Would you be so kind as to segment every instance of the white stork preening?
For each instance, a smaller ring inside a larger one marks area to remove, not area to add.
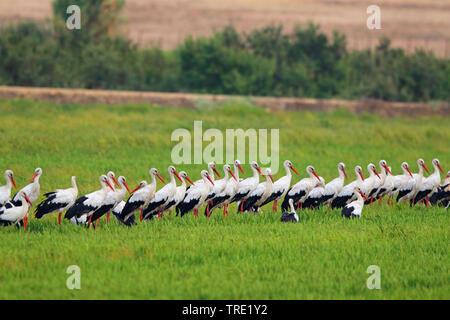
[[[39,203],[35,211],[35,218],[39,219],[54,212],[58,211],[58,224],[61,225],[61,219],[62,213],[70,208],[75,202],[77,198],[78,194],[78,188],[76,182],[76,177],[72,175],[71,180],[72,187],[65,189],[56,189],[55,191],[44,194],[46,199]]]
[[[295,210],[294,203],[294,201],[291,197],[289,200],[289,205],[290,211],[284,212],[283,212],[281,217],[280,220],[282,222],[292,222],[297,223],[299,220],[299,218]]]
[[[14,224],[19,227],[20,223],[23,221],[24,230],[26,230],[28,218],[28,212],[29,208],[32,204],[30,199],[24,191],[19,191],[17,195],[18,199],[20,203],[16,205],[10,202],[6,203],[0,210],[0,225],[7,225]]]
[[[414,198],[410,200],[411,207],[416,204],[423,199],[427,200],[426,201],[426,206],[430,205],[429,204],[429,198],[433,193],[437,192],[440,185],[440,172],[444,173],[439,161],[437,158],[432,160],[432,164],[434,168],[434,172],[429,176],[423,180]]]
[[[186,191],[186,179],[191,185],[195,185],[195,183],[190,179],[185,171],[180,171],[179,175],[182,181],[181,185],[177,187],[174,195],[166,206],[163,210],[164,211],[169,211],[170,214],[183,199],[184,199]]]
[[[150,201],[154,198],[156,190],[156,176],[164,183],[165,183],[164,179],[161,176],[156,168],[151,168],[149,172],[151,179],[151,183],[148,185],[146,181],[142,181],[131,193],[131,195],[128,199],[121,213],[121,217],[123,221],[127,221],[133,215],[136,210],[140,210],[140,219],[142,222],[143,216],[143,211],[148,205]]]
[[[329,205],[329,209],[331,208],[331,204],[332,202],[338,195],[342,190],[344,185],[345,179],[346,178],[348,178],[345,168],[345,164],[342,162],[340,162],[337,167],[339,176],[328,183],[325,186],[321,199],[319,200],[319,204],[327,202]]]
[[[154,197],[149,203],[145,209],[144,207],[143,216],[143,220],[151,219],[157,214],[160,219],[166,206],[174,196],[177,188],[176,183],[175,177],[179,179],[181,183],[183,181],[177,172],[174,166],[168,166],[168,171],[170,178],[170,182],[162,188],[156,192]]]
[[[105,198],[102,205],[92,214],[91,222],[96,222],[97,227],[97,221],[107,212],[107,224],[109,221],[109,214],[124,198],[128,190],[131,195],[131,192],[127,184],[125,177],[119,176],[118,181],[113,174],[109,178],[116,183],[119,188],[115,188],[114,192],[113,190],[108,190]],[[111,181],[110,182],[111,185]]]
[[[309,177],[303,179],[298,182],[291,187],[287,193],[282,203],[282,210],[286,212],[289,208],[289,199],[293,198],[294,205],[303,207],[302,203],[306,198],[310,191],[316,186],[316,182],[319,181],[320,183],[320,178],[317,174],[313,166],[308,165],[306,171]]]
[[[5,186],[0,186],[0,209],[6,202],[10,201],[11,191],[13,185],[17,189],[16,184],[14,178],[14,174],[12,170],[6,170],[4,174],[6,182]]]
[[[266,181],[259,183],[255,190],[250,193],[245,201],[242,206],[243,212],[252,210],[254,212],[258,212],[260,207],[265,200],[273,193],[273,186],[274,180],[272,176],[270,168],[265,169],[265,175]],[[239,202],[238,205],[239,207]]]
[[[230,203],[236,202],[240,202],[240,207],[239,205],[238,210],[243,211],[243,205],[247,198],[250,193],[255,190],[259,183],[259,174],[263,175],[259,166],[256,161],[252,161],[250,166],[253,172],[253,176],[250,177],[239,182],[238,190],[234,196],[231,200]]]
[[[206,170],[201,170],[201,176],[204,182],[200,184],[195,183],[186,191],[185,198],[180,202],[176,208],[178,214],[182,217],[187,213],[192,210],[194,211],[194,216],[198,218],[198,208],[200,208],[211,191],[214,183],[209,174]]]
[[[363,182],[359,187],[364,194],[367,195],[372,193],[375,188],[375,183],[377,179],[381,181],[381,178],[379,174],[376,169],[376,167],[373,163],[369,163],[367,167],[367,169],[369,173],[369,177],[363,181]],[[369,204],[369,202],[372,206],[373,197],[372,200],[368,199],[365,204]],[[355,192],[351,200],[354,200],[356,195]]]
[[[292,175],[290,170],[294,171],[298,176],[299,174],[292,164],[290,160],[285,160],[283,164],[286,172],[286,175],[277,180],[273,184],[273,191],[271,195],[261,204],[261,207],[273,201],[274,202],[273,207],[273,211],[276,212],[277,210],[277,202],[285,196],[290,187],[291,183]]]
[[[107,188],[108,187],[112,190],[114,190],[113,186],[110,183],[106,175],[101,175],[99,179],[102,188],[101,189],[88,194],[81,197],[76,200],[73,206],[69,208],[65,215],[65,218],[78,225],[81,222],[87,222],[88,218],[89,228],[91,223],[92,215],[97,209],[101,207],[106,197],[108,191]]]
[[[205,213],[207,215],[212,213],[213,209],[218,207],[223,209],[223,215],[228,215],[228,206],[230,202],[236,193],[239,187],[239,170],[244,174],[242,167],[239,160],[234,160],[234,175],[231,170],[231,166],[228,171],[232,175],[233,179],[229,179],[226,185],[224,190],[219,194],[213,198],[209,204],[208,209]]]
[[[348,203],[349,203],[353,196],[355,186],[356,187],[360,187],[364,181],[364,179],[362,169],[359,165],[357,165],[354,170],[356,175],[356,180],[355,180],[343,187],[341,191],[338,194],[332,201],[331,204],[331,208],[342,208]]]
[[[28,185],[21,189],[14,197],[12,201],[15,204],[20,204],[20,198],[18,195],[20,191],[24,191],[30,200],[33,205],[36,202],[39,197],[40,193],[40,186],[39,181],[40,177],[42,174],[42,169],[37,167]]]
[[[361,189],[362,188],[356,187],[354,189],[354,195],[357,199],[353,201],[345,206],[342,211],[341,216],[342,216],[348,219],[349,218],[357,218],[361,217],[362,210],[364,206],[364,198],[367,202],[368,199]]]
[[[316,183],[315,187],[311,190],[304,201],[302,205],[302,208],[310,208],[310,209],[319,207],[322,202],[321,201],[322,198],[325,191],[325,180],[323,177],[319,176],[320,181]]]

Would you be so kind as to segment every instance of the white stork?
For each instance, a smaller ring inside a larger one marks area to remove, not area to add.
[[[298,206],[302,205],[302,203],[306,198],[310,191],[316,186],[316,182],[319,181],[320,183],[320,178],[317,174],[313,166],[310,165],[306,167],[306,171],[309,177],[303,179],[298,182],[291,187],[287,193],[284,199],[281,207],[283,211],[287,211],[289,208],[289,199],[293,198],[293,204]]]
[[[365,198],[367,202],[369,200],[368,199],[361,189],[362,188],[356,187],[354,189],[354,195],[357,199],[346,205],[345,206],[342,210],[341,216],[342,216],[348,219],[349,218],[357,218],[361,217],[362,210],[364,206],[364,200]]]
[[[206,170],[201,170],[201,176],[204,182],[200,184],[195,183],[186,191],[185,198],[177,205],[176,209],[178,214],[182,217],[187,213],[192,210],[194,211],[194,216],[198,218],[198,210],[203,204],[206,198],[212,189],[214,183],[209,174]]]
[[[289,205],[290,211],[283,212],[281,217],[280,220],[282,222],[292,222],[297,223],[299,220],[299,218],[295,210],[294,203],[294,201],[291,197],[289,200]]]
[[[339,176],[328,183],[326,184],[321,198],[319,201],[319,205],[322,203],[328,202],[329,206],[330,210],[332,201],[335,199],[342,190],[344,185],[345,179],[346,178],[348,178],[347,173],[346,175],[345,164],[342,162],[340,162],[337,167]]]
[[[231,170],[231,166],[227,164],[226,163],[223,167],[224,173],[224,178],[219,180],[214,181],[214,185],[211,191],[207,197],[205,201],[207,202],[204,214],[207,216],[211,215],[210,214],[210,209],[213,204],[213,202],[214,198],[221,194],[225,189],[228,183],[230,178],[230,173],[235,179],[235,177]]]
[[[401,166],[403,173],[402,175],[398,175],[394,176],[394,187],[390,195],[393,196],[397,195],[396,201],[398,202],[402,200],[406,201],[405,197],[409,194],[414,191],[415,180],[413,175],[410,170],[407,162],[402,162]]]
[[[214,174],[216,174],[219,179],[220,177],[220,175],[217,170],[214,162],[210,162],[207,167],[210,179],[213,181],[213,182],[215,186],[215,179]],[[199,186],[204,183],[204,181],[203,179],[199,179],[199,180],[194,181],[194,185]],[[187,188],[188,189],[193,186],[192,185]]]
[[[386,177],[386,167],[388,171],[387,163],[385,160],[381,160],[379,161],[380,173],[378,173],[375,169],[374,173],[378,176],[379,179],[373,178],[374,183],[371,189],[366,191],[367,197],[368,197],[370,201],[370,205],[374,204],[373,203],[373,199],[375,198],[376,200],[376,196],[378,192],[383,185],[385,181]],[[371,178],[369,177],[370,178],[366,180],[368,180]],[[364,188],[363,191],[364,193]]]
[[[106,197],[107,193],[107,189],[108,185],[111,190],[114,190],[113,186],[110,183],[106,175],[101,175],[99,179],[102,188],[101,189],[88,194],[81,197],[76,200],[73,206],[69,208],[65,215],[65,219],[69,220],[78,225],[81,221],[86,222],[89,217],[89,228],[91,223],[92,215],[97,209],[101,207]]]
[[[441,180],[440,177],[440,170],[444,175],[444,172],[440,164],[439,160],[436,158],[432,160],[432,164],[434,168],[434,172],[431,175],[424,179],[419,189],[414,198],[410,200],[411,206],[417,203],[423,199],[427,200],[426,201],[426,206],[430,205],[429,204],[429,196],[436,192],[437,192]]]
[[[266,181],[259,183],[255,190],[250,193],[245,201],[242,206],[243,211],[248,211],[252,210],[254,212],[258,212],[261,205],[273,192],[273,186],[274,180],[272,176],[270,168],[266,168],[265,175]],[[238,205],[239,207],[239,202]]]
[[[5,175],[6,184],[4,186],[0,186],[0,209],[6,202],[10,201],[11,191],[13,185],[17,189],[16,184],[14,178],[14,174],[12,170],[6,170],[4,175]]]
[[[160,219],[162,217],[163,211],[175,194],[177,188],[176,183],[175,177],[179,179],[181,183],[183,182],[176,170],[174,166],[168,166],[168,171],[170,178],[170,182],[158,191],[156,192],[154,197],[149,203],[145,209],[144,207],[143,216],[143,220],[151,219],[156,213]]]
[[[381,178],[379,174],[376,169],[376,167],[373,163],[369,163],[367,167],[367,169],[369,173],[369,177],[366,179],[364,181],[359,187],[364,194],[371,194],[375,188],[374,188],[376,180],[376,179],[381,180]],[[373,197],[372,200],[368,199],[365,204],[369,204],[369,202],[372,206]],[[355,192],[352,198],[354,201],[356,194],[356,193]]]
[[[357,165],[354,170],[356,175],[356,180],[355,180],[348,184],[344,186],[337,196],[332,200],[331,204],[331,208],[342,208],[352,199],[355,187],[360,187],[364,181],[364,179],[362,169],[359,165]]]
[[[303,202],[302,204],[302,208],[310,208],[310,209],[319,207],[322,202],[322,200],[325,190],[325,180],[323,177],[319,176],[319,182],[316,182],[316,184],[313,189],[309,192],[306,198]]]
[[[41,168],[37,168],[34,173],[28,185],[23,188],[18,192],[23,191],[27,194],[27,195],[33,205],[36,202],[39,197],[40,193],[40,186],[39,181],[40,177],[42,174],[42,170]],[[20,199],[17,193],[12,200],[14,204],[20,204]]]
[[[174,195],[169,202],[162,211],[169,211],[170,214],[183,199],[184,199],[186,191],[186,179],[191,185],[195,185],[195,183],[190,179],[185,171],[180,171],[179,175],[182,181],[181,185],[177,187]]]
[[[72,187],[65,189],[56,189],[55,191],[44,194],[46,199],[39,203],[35,211],[35,218],[39,219],[56,211],[58,211],[58,224],[61,225],[61,217],[62,213],[70,208],[75,202],[77,198],[78,194],[78,188],[76,182],[76,177],[72,175],[71,180]]]
[[[277,180],[273,184],[273,191],[271,195],[261,204],[261,207],[273,201],[274,202],[273,207],[273,211],[276,212],[277,210],[277,202],[285,196],[290,187],[291,183],[292,175],[290,170],[293,170],[298,176],[299,174],[292,164],[290,160],[285,160],[283,164],[286,172],[286,175]]]
[[[261,170],[257,162],[256,161],[252,161],[250,166],[253,172],[253,176],[243,180],[239,182],[238,190],[237,191],[233,198],[231,199],[230,203],[241,201],[240,210],[241,212],[243,208],[243,205],[249,194],[254,190],[255,190],[259,183],[259,174],[263,175],[262,174]]]
[[[16,205],[10,202],[6,203],[0,210],[0,225],[7,225],[14,224],[19,227],[22,220],[23,222],[24,230],[26,230],[28,218],[28,212],[29,208],[32,204],[31,201],[24,191],[18,191],[17,197],[20,203]]]
[[[223,215],[228,215],[228,206],[231,200],[236,193],[239,187],[239,170],[244,174],[240,161],[236,159],[234,162],[234,174],[231,170],[231,166],[228,171],[232,175],[233,179],[229,179],[223,191],[212,199],[208,209],[205,213],[208,215],[208,211],[210,215],[213,209],[218,207],[223,209]]]
[[[441,203],[448,208],[449,206],[447,202],[449,202],[450,203],[450,192],[450,171],[448,171],[447,175],[444,179],[442,183],[438,188],[438,191],[431,196],[430,201],[432,204],[436,204]]]
[[[383,197],[390,194],[394,188],[394,176],[393,176],[391,171],[391,167],[386,167],[388,168],[384,168],[384,175],[386,176],[383,184],[379,189],[376,195],[376,198],[378,198],[380,206]],[[390,196],[388,199],[388,204],[390,204]]]
[[[149,184],[145,181],[143,181],[131,192],[132,194],[128,199],[122,211],[121,215],[122,221],[127,221],[133,215],[136,210],[140,210],[140,219],[142,222],[143,216],[143,209],[146,208],[149,203],[154,197],[156,190],[156,176],[164,183],[165,183],[164,179],[161,176],[156,168],[151,168],[149,172],[151,179],[151,183]]]
[[[404,196],[402,200],[406,201],[407,200],[412,200],[411,204],[414,205],[414,201],[415,197],[419,191],[423,182],[425,178],[423,174],[423,168],[429,175],[430,173],[428,169],[425,164],[425,162],[423,159],[419,158],[417,161],[418,169],[419,167],[419,172],[413,174],[414,181],[414,185],[412,191],[410,192],[405,196]]]

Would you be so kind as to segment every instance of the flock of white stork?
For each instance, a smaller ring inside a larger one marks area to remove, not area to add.
[[[96,226],[104,214],[109,223],[111,212],[119,222],[129,226],[136,224],[135,212],[140,211],[140,221],[146,221],[156,217],[162,218],[164,213],[175,210],[181,218],[191,210],[197,218],[199,208],[205,205],[204,215],[209,218],[215,208],[223,208],[223,214],[228,216],[228,207],[233,201],[237,203],[238,212],[248,212],[259,213],[261,207],[273,201],[273,211],[277,212],[277,202],[283,198],[281,222],[295,222],[299,220],[296,210],[317,208],[323,204],[327,204],[329,210],[336,208],[342,209],[342,216],[348,218],[360,217],[365,204],[372,205],[374,200],[382,201],[383,197],[388,197],[388,204],[394,205],[394,196],[399,203],[409,201],[411,207],[421,202],[427,206],[442,203],[448,208],[450,196],[450,170],[441,185],[440,171],[444,173],[438,159],[433,159],[434,172],[430,174],[423,159],[417,159],[418,173],[413,174],[406,162],[401,163],[402,174],[394,176],[385,160],[379,160],[379,172],[374,164],[370,163],[367,167],[370,176],[365,179],[360,165],[355,167],[356,180],[346,185],[344,181],[347,176],[344,163],[338,163],[338,177],[326,184],[324,178],[318,175],[313,166],[306,166],[307,177],[291,186],[292,175],[291,170],[299,175],[289,159],[283,162],[286,174],[275,182],[268,167],[264,173],[254,160],[250,165],[253,175],[245,179],[239,177],[245,173],[239,160],[234,160],[234,168],[227,164],[223,166],[224,177],[218,180],[214,176],[221,177],[214,163],[208,163],[208,170],[201,170],[201,179],[193,182],[184,171],[178,173],[173,165],[168,167],[170,181],[157,191],[157,178],[166,183],[156,168],[152,168],[149,172],[151,183],[143,181],[131,192],[124,176],[117,177],[112,171],[100,176],[101,189],[79,197],[76,178],[72,177],[72,188],[60,189],[44,194],[45,199],[37,205],[34,216],[38,219],[54,212],[59,212],[58,223],[61,224],[62,213],[66,211],[64,218],[77,225]],[[42,174],[42,169],[37,167],[28,185],[23,188],[10,200],[12,186],[16,187],[13,171],[5,170],[6,185],[0,187],[0,224],[22,226],[26,229],[30,208],[38,200],[40,193],[39,180]],[[131,195],[124,201],[127,191]],[[176,177],[182,183],[177,186]],[[424,170],[428,173],[428,177],[424,177]],[[260,174],[264,179],[260,183]]]

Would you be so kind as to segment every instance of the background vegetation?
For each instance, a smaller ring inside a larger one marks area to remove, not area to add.
[[[437,59],[432,52],[418,51],[408,56],[400,49],[391,48],[389,39],[383,39],[375,50],[347,51],[345,36],[337,32],[331,38],[321,32],[316,25],[299,26],[290,34],[284,33],[281,26],[272,25],[240,35],[231,25],[207,38],[188,38],[174,51],[163,51],[158,48],[139,48],[120,34],[121,10],[124,4],[124,0],[88,0],[76,1],[82,11],[82,29],[71,31],[65,27],[66,9],[74,1],[66,0],[55,0],[54,5],[54,18],[46,24],[22,23],[4,28],[0,34],[0,85],[10,85],[139,90],[177,92],[218,93],[245,95],[309,97],[326,98],[336,97],[350,99],[374,98],[387,100],[414,101],[450,100],[450,59]]]

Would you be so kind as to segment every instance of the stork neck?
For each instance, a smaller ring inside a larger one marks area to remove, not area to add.
[[[290,204],[290,209],[292,213],[295,213],[295,209],[292,201],[291,203],[290,201],[289,206]]]
[[[253,173],[253,177],[256,178],[258,177],[259,173],[256,168],[253,168],[252,166]]]
[[[359,192],[356,192],[357,201],[360,202],[364,202],[364,200],[362,196]]]
[[[214,172],[211,166],[210,168],[209,166],[208,171],[209,169],[209,173],[211,180],[213,180],[214,182],[215,177],[214,176]]]
[[[235,173],[234,173],[238,183],[239,181],[239,170],[238,166],[235,165],[234,168]]]
[[[418,167],[419,167],[419,172],[417,173],[421,176],[423,176],[423,168],[420,164]]]
[[[77,186],[76,181],[77,180],[73,178],[72,181],[72,186],[74,189],[78,189]]]
[[[6,174],[5,175],[6,185],[8,189],[9,187],[9,190],[12,186],[12,181],[10,176]]]
[[[341,179],[345,179],[345,176],[343,170],[339,169],[338,172],[339,170],[339,178]],[[359,177],[359,174],[358,175]]]
[[[291,177],[292,175],[292,174],[288,165],[283,166],[285,167],[286,175],[286,176]]]

